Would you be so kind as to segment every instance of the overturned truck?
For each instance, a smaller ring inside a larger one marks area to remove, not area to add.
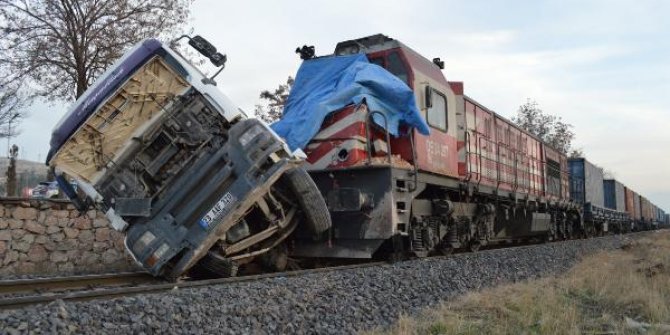
[[[82,212],[92,206],[105,213],[114,228],[125,233],[126,248],[135,260],[155,276],[176,278],[195,270],[222,276],[234,275],[240,267],[253,262],[280,269],[286,265],[285,238],[300,224],[316,238],[330,227],[330,218],[324,201],[314,183],[300,165],[304,157],[300,150],[291,151],[282,139],[261,121],[249,118],[216,88],[215,76],[207,77],[171,47],[154,39],[146,39],[130,50],[81,96],[53,130],[47,162],[53,170],[59,185]],[[227,58],[201,37],[181,36],[188,44],[210,60],[221,72]],[[80,187],[73,191],[69,178],[75,179]]]

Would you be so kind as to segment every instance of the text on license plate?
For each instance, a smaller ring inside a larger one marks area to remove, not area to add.
[[[214,205],[210,211],[205,214],[203,218],[199,221],[199,225],[204,228],[209,228],[210,224],[215,220],[232,204],[237,200],[234,195],[229,192],[224,194],[222,198]]]

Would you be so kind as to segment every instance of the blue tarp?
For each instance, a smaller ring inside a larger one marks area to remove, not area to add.
[[[296,76],[295,82],[286,103],[282,119],[271,125],[272,129],[286,140],[291,149],[304,148],[318,132],[326,116],[350,104],[358,104],[365,101],[369,110],[382,112],[388,120],[388,132],[397,137],[401,123],[416,128],[423,134],[428,135],[429,129],[417,108],[413,92],[405,83],[383,68],[369,62],[364,54],[348,56],[337,56],[317,58],[303,62]],[[380,126],[384,126],[383,118],[376,114],[373,120]]]

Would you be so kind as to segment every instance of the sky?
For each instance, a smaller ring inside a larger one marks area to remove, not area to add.
[[[573,125],[577,137],[572,146],[582,149],[589,160],[611,172],[616,178],[670,213],[670,128],[670,55],[670,1],[587,1],[483,1],[418,0],[412,1],[234,1],[195,0],[189,27],[209,40],[229,57],[226,68],[217,80],[221,89],[245,111],[252,112],[262,90],[274,88],[296,72],[301,62],[294,51],[297,46],[314,45],[319,55],[332,53],[336,42],[381,33],[397,39],[429,58],[439,57],[446,62],[444,72],[448,80],[465,82],[465,93],[503,116],[511,117],[528,98],[536,100],[545,112],[556,115]],[[67,108],[67,104],[37,104],[29,109],[30,116],[21,123],[22,134],[13,140],[21,147],[21,159],[43,160],[48,150],[49,133]]]

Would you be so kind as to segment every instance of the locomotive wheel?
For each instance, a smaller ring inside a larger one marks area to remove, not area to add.
[[[308,231],[317,239],[332,226],[331,217],[324,199],[314,182],[306,171],[302,167],[298,167],[287,172],[285,176],[288,184],[291,190],[295,195],[304,215],[304,224]]]

